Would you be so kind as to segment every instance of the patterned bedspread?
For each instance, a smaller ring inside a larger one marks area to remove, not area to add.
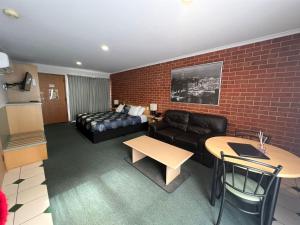
[[[109,111],[107,112],[92,113],[88,113],[78,114],[76,117],[76,122],[82,126],[86,129],[93,132],[103,132],[110,129],[115,129],[120,127],[124,127],[132,125],[136,125],[141,123],[141,118],[138,116],[131,116],[127,114]]]

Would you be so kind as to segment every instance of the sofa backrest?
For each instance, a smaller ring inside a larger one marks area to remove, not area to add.
[[[212,133],[224,134],[225,136],[227,125],[227,120],[225,117],[221,116],[207,114],[195,113],[190,113],[188,125],[187,130],[189,132],[195,133],[201,135],[208,135]]]
[[[185,111],[177,110],[169,110],[165,112],[164,121],[169,124],[170,127],[172,127],[185,131],[187,130],[188,123],[189,117],[189,113]]]

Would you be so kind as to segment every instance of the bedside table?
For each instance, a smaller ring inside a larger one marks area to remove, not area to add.
[[[148,123],[149,124],[155,123],[162,120],[164,118],[162,117],[156,117],[152,115],[147,115]]]

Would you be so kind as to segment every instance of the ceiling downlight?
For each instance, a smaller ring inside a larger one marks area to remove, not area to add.
[[[20,14],[14,9],[10,8],[6,8],[2,10],[4,14],[5,15],[11,18],[18,19],[20,18]]]
[[[109,52],[109,48],[106,44],[102,44],[104,45],[101,45],[101,48],[102,50],[107,52],[108,50]]]

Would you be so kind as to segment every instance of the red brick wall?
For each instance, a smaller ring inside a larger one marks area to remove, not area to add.
[[[267,133],[272,134],[272,144],[276,145],[300,155],[300,38],[300,34],[288,36],[228,49],[159,64],[114,74],[111,75],[112,99],[118,99],[122,102],[129,102],[133,104],[146,105],[152,102],[158,104],[158,111],[163,112],[168,109],[177,109],[223,115],[228,118],[229,122],[228,131],[231,135],[235,128],[252,129],[262,129]],[[197,104],[176,103],[170,102],[170,73],[172,69],[211,62],[224,61],[223,69],[220,102],[220,106],[205,106]]]

